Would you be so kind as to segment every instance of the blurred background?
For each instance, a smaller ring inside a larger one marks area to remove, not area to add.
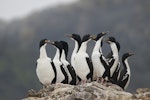
[[[121,58],[122,54],[129,51],[133,52],[135,55],[129,59],[129,63],[131,68],[131,81],[126,91],[131,92],[135,94],[136,88],[146,87],[150,88],[150,5],[150,0],[112,0],[114,1],[106,0],[45,0],[41,1],[33,0],[26,0],[25,2],[17,0],[9,1],[11,0],[1,0],[0,7],[0,96],[1,100],[15,100],[24,98],[26,95],[28,90],[32,88],[36,90],[43,88],[39,81],[37,77],[35,72],[36,68],[36,61],[39,56],[39,41],[44,38],[52,40],[64,40],[69,42],[69,59],[75,43],[63,35],[69,33],[76,33],[81,34],[82,37],[85,34],[97,34],[103,31],[109,31],[109,36],[114,36],[119,41],[121,46],[121,50],[119,53]],[[55,53],[55,49],[51,46],[47,46],[47,51],[49,55],[52,59]],[[88,46],[88,53],[91,54],[94,43],[91,41]],[[109,45],[105,44],[104,47],[104,53],[107,54],[110,50]]]

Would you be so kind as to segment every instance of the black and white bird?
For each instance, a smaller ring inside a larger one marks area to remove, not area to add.
[[[118,53],[119,51],[117,47],[117,42],[114,37],[110,37],[105,41],[108,43],[109,43],[113,54],[111,59],[109,60],[110,72],[110,79],[112,77],[119,63],[119,54]]]
[[[50,44],[54,45],[55,48],[56,46],[56,53],[53,59],[53,62],[56,68],[57,72],[56,84],[57,83],[61,83],[68,84],[68,75],[64,67],[63,66],[62,62],[60,60],[61,55],[63,47],[61,42],[57,41],[53,41],[55,42],[50,42]]]
[[[66,36],[72,39],[75,43],[73,51],[71,57],[71,64],[75,70],[75,57],[81,45],[81,40],[82,42],[80,35],[78,34],[66,34]],[[81,80],[81,79],[77,74],[77,84],[79,84]]]
[[[111,58],[113,57],[113,52],[111,51],[106,57],[106,58],[108,61],[112,59]],[[120,50],[120,43],[116,41],[117,49],[118,47],[118,53]]]
[[[118,85],[124,89],[126,89],[128,86],[130,81],[131,73],[130,68],[128,62],[128,57],[133,56],[131,55],[135,55],[132,53],[125,53],[122,57],[122,63],[124,68],[122,70],[120,74],[119,81],[118,80]]]
[[[74,60],[77,53],[81,45],[81,39],[80,35],[76,34],[67,34],[65,35],[72,39],[75,43],[75,44],[71,57],[71,64],[74,68],[75,64],[74,65],[75,61],[76,60]]]
[[[115,83],[113,84],[117,84],[118,80],[119,80],[120,72],[120,68],[121,66],[119,61],[118,64],[111,78],[110,77],[110,82]],[[112,66],[111,60],[114,59],[113,56],[113,52],[111,51],[106,57],[107,61],[111,64],[109,65]],[[116,41],[116,45],[119,53],[120,50],[120,43]]]
[[[107,33],[103,32],[100,33],[96,36],[97,37],[92,39],[96,41],[92,54],[92,57],[91,55],[94,71],[95,76],[96,74],[97,83],[100,79],[103,84],[104,78],[106,80],[108,80],[108,79],[110,75],[110,70],[109,65],[107,61],[103,55],[102,50],[102,41],[104,37],[106,34]]]
[[[41,40],[39,45],[40,49],[40,55],[37,61],[37,64],[36,73],[39,80],[43,85],[45,87],[51,84],[54,84],[56,82],[57,72],[55,67],[51,59],[51,58],[48,57],[46,51],[46,46],[48,42],[49,44],[49,40],[45,39],[44,39],[42,40]]]
[[[82,83],[84,83],[88,80],[92,81],[93,77],[93,66],[88,54],[87,55],[86,49],[87,51],[87,44],[91,39],[92,38],[94,37],[92,36],[88,34],[89,35],[84,35],[82,41],[81,45],[75,57],[75,68],[74,66],[77,75],[82,79]]]
[[[68,50],[68,43],[64,41],[59,41],[62,43],[63,47],[61,57],[60,59],[63,64],[64,68],[66,69],[68,76],[68,80],[69,84],[74,85],[76,85],[76,79],[77,77],[74,69],[67,60]]]

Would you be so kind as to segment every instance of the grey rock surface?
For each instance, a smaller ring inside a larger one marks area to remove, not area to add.
[[[92,83],[87,83],[83,85],[76,85],[76,86],[65,84],[58,83],[54,85],[50,85],[49,87],[41,89],[38,91],[32,89],[28,91],[27,97],[24,99],[22,100],[150,100],[150,88],[141,88],[137,89],[137,93],[135,94],[130,93],[123,90],[119,86],[109,83],[104,83],[102,86],[100,83],[94,82],[90,82]]]

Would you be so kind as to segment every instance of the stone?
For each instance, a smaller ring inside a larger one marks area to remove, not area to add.
[[[148,88],[141,88],[137,89],[137,94],[133,94],[128,92],[126,92],[120,87],[114,84],[110,83],[104,83],[103,85],[99,83],[95,82],[90,82],[92,83],[86,83],[82,85],[73,85],[58,83],[54,85],[49,85],[51,86],[38,90],[40,91],[36,91],[32,89],[28,91],[27,97],[24,99],[22,100],[150,100],[150,89]]]

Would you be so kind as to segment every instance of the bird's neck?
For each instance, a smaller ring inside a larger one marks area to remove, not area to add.
[[[40,58],[44,58],[48,57],[46,51],[46,44],[44,45],[40,48]]]
[[[75,44],[74,49],[71,56],[71,63],[73,67],[74,65],[74,60],[75,56],[77,53],[79,49],[79,45],[77,41],[75,41]]]
[[[61,56],[61,62],[65,65],[63,66],[67,66],[69,63],[66,58],[65,51],[63,49]]]
[[[101,46],[102,38],[100,38],[95,44],[93,51],[96,51],[102,53],[102,50]]]
[[[78,52],[86,52],[87,46],[87,41],[82,43],[80,48]]]
[[[125,69],[130,73],[130,67],[129,66],[128,59],[125,59],[123,63]]]
[[[75,42],[75,46],[73,52],[75,54],[78,52],[79,46],[78,42],[76,40]]]
[[[112,51],[113,55],[114,58],[119,59],[118,51],[117,47],[115,43],[112,43],[111,46]]]
[[[63,60],[66,60],[66,56],[64,50],[62,50],[61,58],[61,62]]]
[[[53,59],[55,61],[61,60],[60,59],[60,51],[57,47],[56,49],[56,53]]]

